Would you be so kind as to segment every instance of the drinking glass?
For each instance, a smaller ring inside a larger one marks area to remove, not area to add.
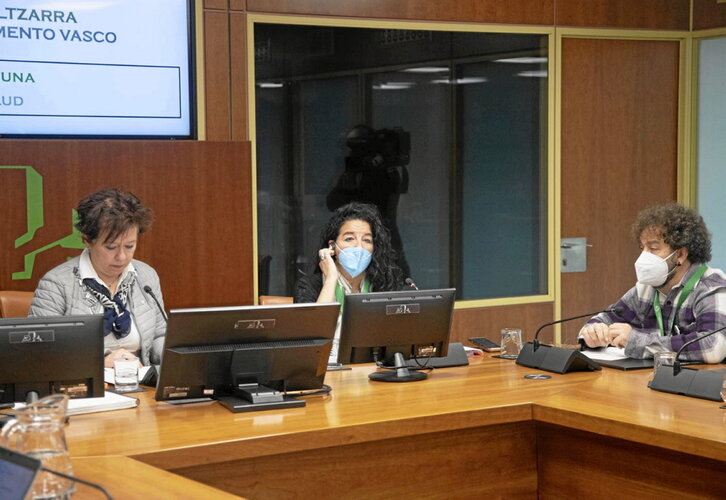
[[[116,392],[128,392],[137,391],[139,383],[138,374],[138,362],[137,358],[132,360],[118,360],[114,361],[114,383]]]
[[[669,351],[663,351],[654,353],[654,368],[653,377],[656,374],[660,366],[674,366],[675,361],[676,357],[676,353]]]
[[[500,347],[501,345],[500,357],[507,359],[515,359],[517,358],[522,347],[522,334],[521,329],[509,328],[505,328],[501,330],[501,336]]]

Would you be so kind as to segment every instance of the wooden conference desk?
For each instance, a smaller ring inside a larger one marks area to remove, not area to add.
[[[538,371],[489,357],[465,367],[436,370],[426,381],[403,384],[374,383],[366,378],[373,366],[357,365],[352,371],[330,372],[325,381],[335,389],[329,397],[310,397],[305,408],[234,414],[213,402],[179,406],[155,402],[151,391],[141,394],[139,408],[73,417],[66,431],[71,455],[78,464],[127,457],[158,469],[158,485],[175,478],[166,470],[200,483],[248,498],[492,498],[612,498],[657,497],[726,498],[726,412],[715,402],[656,392],[646,387],[651,371],[624,372],[604,368],[601,372],[554,374],[547,380],[524,380],[523,375]],[[133,498],[117,488],[115,498]],[[102,471],[92,478],[106,485]]]

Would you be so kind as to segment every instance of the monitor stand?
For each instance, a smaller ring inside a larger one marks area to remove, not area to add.
[[[31,390],[26,393],[25,403],[27,404],[31,404],[37,402],[39,399],[39,393],[35,391]]]
[[[256,384],[240,384],[235,391],[236,396],[221,396],[217,398],[220,403],[233,413],[300,407],[305,407],[305,401],[291,396],[287,396],[280,392],[262,385]]]
[[[385,382],[411,382],[427,379],[427,374],[421,372],[408,370],[409,369],[403,356],[400,352],[396,352],[394,355],[395,366],[390,371],[376,372],[369,374],[370,380]]]

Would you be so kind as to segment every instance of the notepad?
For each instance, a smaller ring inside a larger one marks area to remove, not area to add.
[[[581,352],[591,359],[596,360],[608,361],[619,360],[628,358],[624,352],[624,348],[606,347],[607,348],[587,349]]]

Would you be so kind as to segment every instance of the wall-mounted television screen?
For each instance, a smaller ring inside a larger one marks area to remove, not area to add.
[[[194,99],[193,85],[194,0],[66,0],[52,3],[45,0],[0,0],[0,137],[44,137],[193,138],[195,134]]]

